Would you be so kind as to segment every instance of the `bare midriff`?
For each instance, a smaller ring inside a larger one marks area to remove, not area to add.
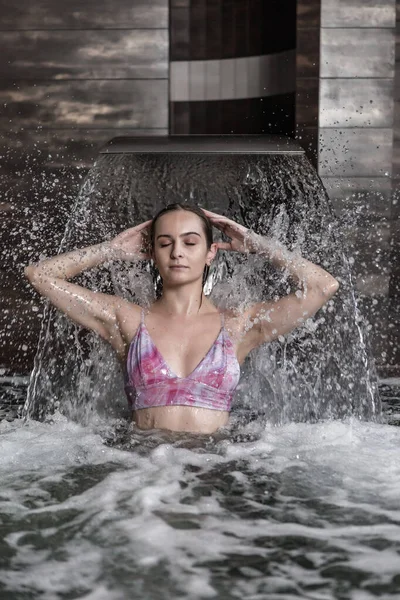
[[[144,430],[153,429],[165,429],[173,431],[198,433],[207,434],[215,432],[217,429],[227,424],[229,419],[229,412],[186,406],[165,406],[161,407],[153,407],[141,409],[134,412],[134,420],[139,428]]]

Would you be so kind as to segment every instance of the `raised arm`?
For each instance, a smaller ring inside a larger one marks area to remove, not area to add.
[[[242,327],[244,333],[241,352],[245,356],[252,349],[265,342],[269,342],[289,332],[311,317],[336,293],[339,287],[339,282],[330,274],[321,267],[307,260],[298,254],[289,251],[283,244],[256,234],[242,226],[222,216],[205,211],[215,225],[229,236],[233,241],[217,243],[220,249],[227,250],[233,250],[251,253],[257,253],[263,256],[277,268],[286,269],[292,278],[298,286],[298,290],[276,301],[260,302],[249,307],[241,317]]]
[[[146,243],[145,236],[150,220],[138,226],[129,229],[110,241],[95,245],[56,256],[25,268],[25,274],[34,288],[43,296],[48,298],[51,302],[69,318],[80,325],[96,332],[109,342],[116,333],[117,323],[116,317],[118,309],[127,302],[119,297],[93,291],[67,280],[85,271],[113,259],[131,260],[147,258],[148,254],[142,250]]]
[[[254,347],[288,333],[311,317],[336,293],[339,287],[339,283],[334,277],[321,267],[307,260],[299,254],[295,254],[286,249],[283,245],[252,233],[252,248],[258,253],[265,257],[276,267],[286,269],[298,287],[297,291],[275,301],[255,303],[245,312],[245,317],[253,330],[249,337],[250,344]]]

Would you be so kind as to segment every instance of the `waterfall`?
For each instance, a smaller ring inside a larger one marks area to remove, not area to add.
[[[373,419],[381,413],[375,370],[364,328],[357,306],[350,270],[327,194],[313,167],[303,154],[218,154],[156,153],[145,152],[141,154],[102,154],[87,175],[67,224],[60,252],[98,243],[150,218],[162,207],[173,202],[191,203],[225,215],[260,233],[282,242],[291,250],[320,265],[340,281],[340,290],[315,316],[289,334],[252,352],[242,367],[242,377],[232,409],[245,421],[250,418],[277,423],[347,417],[351,414],[363,419]],[[24,411],[27,417],[42,419],[57,409],[76,421],[87,422],[94,415],[119,417],[128,414],[124,392],[122,370],[109,346],[97,336],[77,326],[49,305],[44,316],[39,345]],[[260,256],[220,252],[209,277],[207,292],[219,307],[242,308],[252,302],[280,297],[295,290],[287,272],[278,271]],[[103,265],[79,276],[77,282],[96,290],[119,295],[143,305],[150,304],[154,291],[147,264],[143,261],[136,263],[117,262]]]

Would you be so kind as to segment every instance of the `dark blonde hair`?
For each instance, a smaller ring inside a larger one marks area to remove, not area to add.
[[[212,225],[210,220],[201,208],[186,204],[174,203],[166,206],[157,213],[153,219],[150,228],[150,244],[152,249],[154,249],[155,241],[155,229],[157,220],[162,216],[170,212],[183,210],[194,214],[200,218],[202,222],[207,244],[207,249],[210,249],[211,245],[213,242],[213,236]],[[162,280],[157,270],[154,268],[153,278],[155,280],[156,294],[157,299],[161,296],[163,287]],[[203,276],[203,287],[208,277],[210,266],[205,265]]]
[[[198,216],[202,221],[203,225],[203,229],[206,237],[207,246],[208,250],[213,242],[213,236],[212,225],[210,220],[201,208],[195,206],[182,204],[178,203],[174,203],[168,205],[164,208],[159,211],[153,219],[151,224],[150,231],[150,237],[151,247],[154,248],[155,236],[155,228],[157,220],[162,216],[170,212],[183,210],[189,212],[191,212]]]

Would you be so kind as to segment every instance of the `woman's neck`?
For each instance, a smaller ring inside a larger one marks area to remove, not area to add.
[[[206,312],[209,308],[213,306],[212,304],[203,293],[202,289],[191,289],[179,287],[180,288],[164,289],[161,298],[154,303],[154,306],[164,313],[171,315],[191,316],[196,315],[200,312]]]

